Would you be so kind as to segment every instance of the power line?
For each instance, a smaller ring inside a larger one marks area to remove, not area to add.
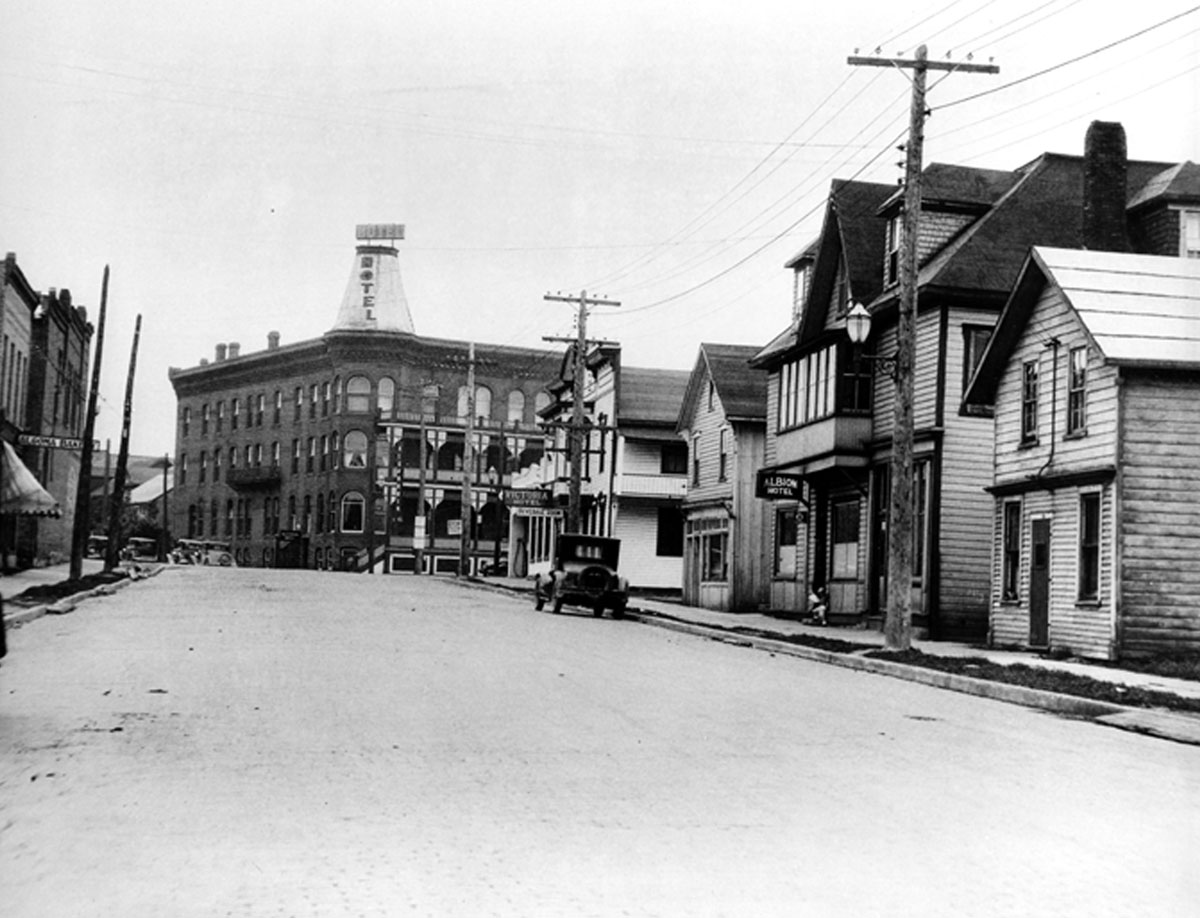
[[[1082,54],[997,87],[979,92],[938,106],[939,111],[997,93],[1056,71],[1119,46],[1158,29],[1200,10],[1200,6],[1196,6],[1168,18],[1124,37]]]

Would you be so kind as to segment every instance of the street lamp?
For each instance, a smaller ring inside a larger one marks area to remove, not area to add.
[[[846,317],[845,324],[847,334],[851,342],[857,346],[864,345],[870,332],[871,318],[870,314],[862,303],[854,302]]]
[[[856,362],[865,360],[878,365],[896,381],[897,358],[894,354],[885,356],[862,354],[861,351],[869,336],[872,322],[871,314],[862,303],[854,302],[848,312],[845,321],[845,328],[848,338],[854,346],[854,358]]]

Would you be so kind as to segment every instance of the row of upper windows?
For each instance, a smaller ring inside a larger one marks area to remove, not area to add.
[[[369,445],[367,434],[360,430],[350,430],[343,438],[337,433],[292,440],[289,459],[291,473],[328,471],[342,468],[366,470]],[[198,452],[197,483],[220,482],[223,464],[230,470],[268,467],[281,470],[284,461],[280,441],[274,441],[265,453],[262,442]],[[519,464],[535,461],[541,450],[535,441],[527,439],[519,456],[496,443],[494,439],[480,437],[475,452],[478,475],[486,469],[498,467],[502,475],[510,473]],[[404,438],[393,444],[394,456],[390,458],[387,440],[377,440],[375,464],[379,467],[416,468],[420,462],[420,445],[415,432],[406,431]],[[452,435],[437,451],[436,458],[432,449],[428,447],[427,468],[441,470],[461,470],[464,452],[464,439],[461,434],[456,438]],[[181,453],[176,464],[178,485],[188,485],[191,468],[189,453]]]
[[[375,386],[367,376],[352,376],[343,383],[340,377],[321,383],[295,387],[289,401],[292,420],[299,422],[306,414],[309,419],[343,413],[352,414],[369,414],[376,410],[383,418],[393,417],[397,407],[397,386],[390,377],[382,377]],[[197,421],[200,435],[224,432],[227,423],[230,430],[263,426],[268,411],[265,393],[201,404],[196,418],[190,405],[182,406],[179,421],[181,437],[189,437]],[[476,387],[472,406],[469,387],[460,385],[457,395],[456,418],[464,419],[470,416],[491,421],[493,401],[491,389],[482,385]],[[512,389],[507,396],[505,422],[516,425],[525,421],[527,397],[521,389]],[[285,411],[283,390],[275,390],[270,405],[271,424],[281,424]],[[550,395],[541,390],[534,398],[534,412],[539,412],[550,404]],[[435,386],[422,396],[423,407],[428,412],[439,394]]]
[[[1087,394],[1088,352],[1086,347],[1069,348],[1067,353],[1066,384],[1067,391],[1065,436],[1069,438],[1086,436],[1087,430]],[[1020,441],[1022,446],[1036,445],[1039,439],[1040,399],[1039,383],[1042,357],[1023,362],[1021,382],[1021,410]],[[1051,361],[1057,361],[1058,348],[1054,347]]]

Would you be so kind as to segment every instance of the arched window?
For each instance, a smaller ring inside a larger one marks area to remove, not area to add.
[[[490,389],[485,386],[479,386],[476,388],[474,412],[477,419],[491,419],[491,410],[492,394]]]
[[[330,490],[328,497],[327,510],[328,514],[327,527],[330,532],[335,532],[337,528],[337,506],[335,492]]]
[[[341,531],[346,532],[359,533],[364,530],[364,518],[365,502],[361,493],[352,491],[345,494],[342,499],[341,506]]]
[[[229,461],[228,465],[230,470],[238,468],[238,448],[235,446],[229,448]]]
[[[323,532],[325,525],[326,518],[325,509],[325,499],[324,494],[318,494],[316,502],[315,528],[318,533]]]
[[[288,499],[288,529],[293,530],[297,529],[297,505],[295,495],[290,495]]]
[[[366,434],[359,430],[353,430],[346,433],[343,441],[344,463],[346,468],[355,469],[366,469],[368,441]]]
[[[377,406],[381,415],[385,418],[390,418],[393,412],[395,397],[395,383],[390,377],[383,377],[378,381],[377,400]]]
[[[539,414],[550,405],[551,399],[550,394],[544,391],[539,391],[535,397],[535,412]]]
[[[335,376],[333,382],[333,409],[334,413],[340,413],[342,409],[342,382],[340,376]]]
[[[508,398],[507,421],[511,424],[516,424],[521,423],[524,419],[525,397],[524,393],[520,389],[511,391]]]
[[[220,514],[218,499],[213,498],[210,505],[209,530],[209,536],[215,538],[219,536]]]
[[[355,376],[346,381],[346,407],[348,413],[369,413],[371,409],[370,397],[371,393],[371,382],[366,376]]]

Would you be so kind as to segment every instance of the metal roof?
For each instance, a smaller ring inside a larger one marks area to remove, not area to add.
[[[993,405],[1003,369],[1028,324],[1046,285],[1052,287],[1068,308],[1072,310],[1106,362],[1118,365],[1156,369],[1200,370],[1200,260],[1171,257],[1034,246],[996,326],[963,400],[965,410]]]
[[[1035,247],[1032,255],[1078,316],[1107,360],[1117,364],[1200,368],[1200,260],[1183,258]]]

